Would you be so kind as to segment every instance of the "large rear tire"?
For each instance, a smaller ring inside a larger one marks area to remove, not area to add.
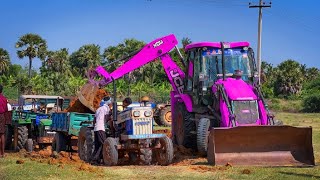
[[[160,139],[161,148],[159,149],[155,149],[154,151],[156,159],[158,163],[159,164],[165,166],[170,164],[171,162],[172,164],[174,150],[173,149],[173,144],[171,140],[171,139],[166,136],[166,137]]]
[[[166,107],[161,110],[160,111],[160,115],[159,120],[160,118],[160,124],[164,126],[170,127],[172,122],[172,119],[171,106],[168,106]]]
[[[194,121],[192,120],[193,114],[188,112],[186,109],[185,105],[181,103],[179,103],[175,106],[174,119],[173,124],[174,136],[174,143],[178,145],[181,145],[187,148],[197,149],[196,148],[197,144],[196,139],[196,126]]]
[[[103,148],[103,157],[104,163],[108,166],[114,166],[118,164],[118,156],[117,143],[115,139],[113,138],[109,137],[104,141]]]
[[[20,126],[18,127],[17,128],[17,134],[18,132],[17,139],[18,137],[17,141],[17,145],[16,150],[19,151],[25,148],[26,143],[28,138],[28,130],[26,126]]]
[[[86,127],[81,127],[80,130],[78,140],[78,152],[80,159],[84,161],[89,162],[92,160],[92,155],[94,148],[94,133],[92,128]]]
[[[12,148],[12,144],[13,140],[12,142],[13,133],[13,129],[11,125],[7,125],[6,127],[5,138],[5,142],[6,140],[5,145],[5,149],[7,150],[11,150]]]
[[[208,144],[208,140],[210,124],[210,120],[206,118],[201,118],[199,121],[197,131],[197,145],[198,151],[200,154],[205,156],[207,153]]]

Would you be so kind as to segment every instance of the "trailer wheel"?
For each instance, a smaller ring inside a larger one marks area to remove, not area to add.
[[[161,125],[170,127],[172,122],[172,119],[171,106],[168,106],[166,107],[161,110],[160,111],[160,119],[159,117]]]
[[[31,139],[27,139],[26,144],[26,151],[28,152],[32,152],[33,150],[33,140]]]
[[[78,143],[77,142],[78,149],[78,153],[81,160],[86,161],[87,161],[86,155],[87,151],[86,142],[86,127],[81,127],[79,132]]]
[[[144,163],[146,165],[150,165],[152,160],[152,150],[148,148],[144,149],[142,149],[140,150],[141,154],[141,159]]]
[[[110,137],[109,137],[104,141],[103,148],[103,157],[104,163],[108,166],[112,166],[117,165],[118,161],[118,156],[117,143],[115,139]]]
[[[158,164],[163,165],[165,166],[170,164],[172,162],[173,156],[173,144],[170,138],[166,136],[166,137],[160,139],[161,148],[159,149],[154,149],[155,156],[158,163]]]
[[[196,149],[196,144],[197,146],[196,139],[196,126],[194,121],[192,120],[193,114],[188,112],[186,109],[185,105],[181,103],[178,103],[175,107],[173,126],[174,137],[174,141],[177,145],[181,145],[190,148]]]
[[[20,126],[18,127],[17,128],[17,134],[18,132],[17,136],[18,140],[17,138],[17,145],[16,150],[19,151],[22,149],[24,149],[28,138],[28,130],[26,126]]]
[[[91,161],[93,156],[92,156],[94,149],[94,132],[92,128],[88,128],[87,126],[86,131],[86,156],[88,157],[86,157],[89,163]]]
[[[208,139],[210,124],[210,120],[206,118],[201,118],[199,121],[197,131],[197,144],[198,152],[202,155],[206,155],[207,153],[208,143]]]
[[[67,144],[66,143],[66,139],[64,134],[60,132],[56,132],[55,137],[55,150],[58,154],[61,151],[66,151],[67,147],[66,149]]]
[[[12,146],[13,129],[11,125],[7,125],[6,127],[5,138],[5,142],[6,140],[5,145],[5,149],[7,150],[11,150]]]

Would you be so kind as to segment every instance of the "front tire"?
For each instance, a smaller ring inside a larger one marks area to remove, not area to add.
[[[207,153],[208,144],[208,140],[210,124],[210,120],[206,118],[201,118],[199,121],[197,131],[197,144],[198,152],[202,155],[206,155]]]
[[[172,164],[173,156],[173,144],[170,138],[166,136],[166,137],[160,139],[161,148],[159,149],[155,149],[154,151],[156,159],[158,163],[159,164],[165,166],[170,164],[171,162]]]
[[[33,140],[31,139],[27,139],[26,146],[26,151],[28,152],[32,152],[33,150]]]
[[[108,166],[114,166],[118,164],[118,156],[117,143],[115,139],[113,138],[109,137],[104,141],[103,148],[103,157],[104,163]]]

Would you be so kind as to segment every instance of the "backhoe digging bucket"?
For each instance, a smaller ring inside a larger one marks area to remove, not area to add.
[[[94,99],[99,89],[99,87],[96,83],[92,83],[88,82],[90,83],[85,84],[78,93],[78,97],[80,101],[84,106],[88,107],[91,111],[95,112],[94,103]]]
[[[313,166],[315,165],[312,141],[312,127],[274,126],[239,126],[241,127],[227,128],[215,128],[210,131],[208,149],[208,163],[216,165],[224,165],[228,163],[235,165],[246,165],[269,166]]]

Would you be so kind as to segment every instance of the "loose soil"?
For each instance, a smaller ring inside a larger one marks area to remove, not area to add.
[[[77,98],[70,102],[69,107],[64,111],[68,112],[72,112],[87,113],[93,113],[90,109],[83,105],[78,98]],[[93,101],[93,105],[94,109],[98,109],[100,107],[100,103],[102,99],[106,96],[109,96],[109,93],[103,89],[99,89],[97,92]]]

